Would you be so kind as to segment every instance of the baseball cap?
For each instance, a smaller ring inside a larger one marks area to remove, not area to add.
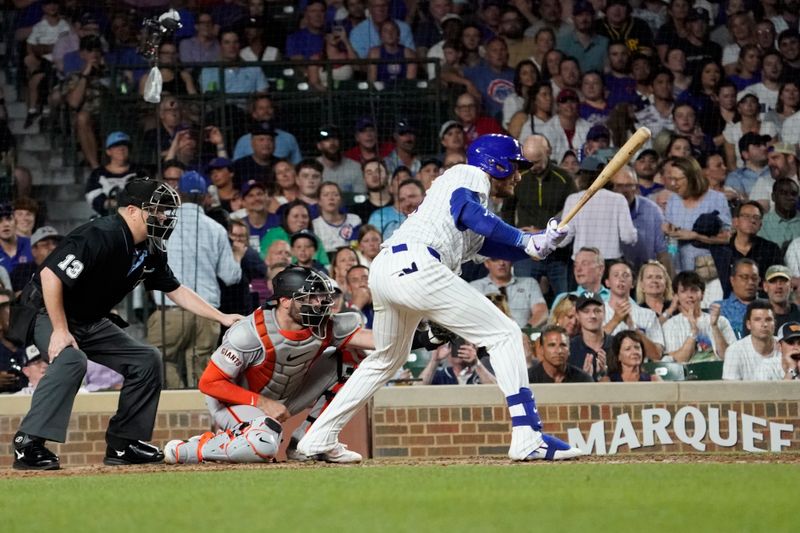
[[[448,21],[454,20],[458,21],[462,21],[462,17],[460,15],[453,13],[449,13],[445,15],[440,19],[440,26],[442,26]]]
[[[595,10],[593,5],[589,1],[585,0],[579,0],[573,4],[572,15],[575,16],[581,13],[589,13],[593,15],[595,14]]]
[[[317,245],[317,241],[315,235],[310,231],[305,229],[297,232],[291,235],[290,240],[292,246],[298,239],[302,238],[306,238],[313,241],[315,248]]]
[[[800,338],[800,323],[796,322],[787,322],[780,327],[778,331],[777,337],[778,341],[787,341],[796,338]]]
[[[136,179],[129,181],[119,193],[117,198],[118,206],[123,207],[130,205],[138,207],[150,202],[156,189],[164,183],[157,180],[146,178],[142,179]]]
[[[411,133],[416,133],[407,118],[403,118],[398,120],[395,124],[394,129],[394,133],[400,135]]]
[[[251,179],[246,182],[242,184],[241,191],[241,197],[243,198],[254,188],[259,188],[265,191],[267,190],[266,185],[259,181]]]
[[[376,128],[375,121],[371,117],[365,116],[359,118],[356,122],[356,131],[361,132],[368,128]]]
[[[81,37],[79,43],[79,49],[84,51],[97,50],[102,50],[102,42],[99,36],[95,35],[86,35]]]
[[[792,276],[791,270],[787,267],[783,265],[771,265],[767,270],[765,276],[765,280],[769,281],[778,277],[782,277],[788,280],[791,280]]]
[[[600,124],[594,124],[590,129],[587,134],[586,139],[588,141],[594,141],[605,138],[605,139],[610,140],[610,132],[608,128],[604,125]]]
[[[630,7],[628,0],[607,0],[606,5],[606,9],[614,5],[623,5],[627,7]]]
[[[781,154],[792,155],[797,156],[797,151],[794,145],[787,143],[777,143],[768,147],[768,152],[783,153]]]
[[[178,185],[178,189],[181,193],[188,194],[202,194],[206,192],[208,185],[205,179],[197,171],[188,171],[183,174],[180,179]]]
[[[586,172],[599,172],[606,165],[601,160],[593,156],[588,156],[581,161],[579,170]]]
[[[63,237],[54,227],[50,226],[43,226],[34,231],[31,237],[31,246],[33,246],[39,242],[46,239],[51,239],[61,241]]]
[[[453,120],[450,120],[443,123],[439,131],[439,137],[441,141],[449,130],[456,127],[461,128],[461,126],[458,122]]]
[[[421,169],[429,165],[434,165],[438,168],[436,169],[441,169],[442,167],[442,163],[439,159],[435,158],[428,158],[421,161],[420,169]]]
[[[274,127],[270,123],[265,121],[266,122],[258,122],[253,125],[250,130],[251,135],[255,136],[260,135],[268,135],[273,137],[277,136]]]
[[[643,150],[642,150],[636,159],[637,161],[645,157],[649,156],[655,158],[656,160],[660,159],[657,151],[651,148]]]
[[[737,94],[737,103],[739,103],[747,97],[751,97],[755,99],[757,102],[760,102],[758,95],[754,93],[746,91],[739,91]]]
[[[339,128],[335,125],[331,124],[323,125],[319,130],[319,139],[320,141],[333,138],[337,139],[341,139],[341,133]]]
[[[13,217],[13,210],[14,212],[13,205],[9,202],[0,203],[0,218]]]
[[[751,132],[748,132],[742,136],[738,143],[739,148],[740,152],[746,151],[752,145],[764,145],[768,144],[771,139],[770,135],[762,135]]]
[[[699,7],[695,7],[690,9],[687,15],[686,22],[699,21],[703,21],[707,23],[709,22],[709,14],[707,10],[703,8]]]
[[[565,88],[560,91],[557,98],[557,103],[563,103],[571,100],[576,102],[580,101],[579,100],[577,93],[571,89]]]
[[[209,170],[224,168],[232,169],[234,165],[233,166],[233,162],[226,158],[222,157],[218,157],[213,159],[209,162],[207,166]]]
[[[114,146],[121,145],[123,144],[129,146],[131,145],[130,137],[122,131],[114,131],[109,134],[106,139],[105,145],[106,149],[108,149]]]
[[[99,25],[97,18],[93,14],[89,13],[85,13],[80,17],[79,21],[82,27],[90,25]]]
[[[602,306],[604,305],[603,301],[600,296],[592,292],[585,292],[576,299],[575,306],[578,311],[590,304],[594,304]]]
[[[246,19],[243,24],[243,28],[247,29],[248,28],[265,29],[267,25],[266,19],[262,16],[257,16],[255,17],[250,17]]]

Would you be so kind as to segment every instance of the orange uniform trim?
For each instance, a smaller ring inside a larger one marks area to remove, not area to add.
[[[254,320],[256,329],[265,351],[265,356],[264,360],[261,364],[249,367],[245,372],[248,384],[248,388],[255,393],[259,393],[271,379],[274,373],[276,358],[274,346],[270,338],[265,324],[264,313],[263,309],[259,308],[254,313]]]

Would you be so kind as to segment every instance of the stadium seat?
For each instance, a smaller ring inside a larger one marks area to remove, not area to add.
[[[687,380],[722,380],[723,365],[724,365],[723,361],[709,361],[705,362],[692,363],[684,365]]]
[[[658,376],[665,381],[684,381],[686,377],[684,365],[673,362],[649,362],[642,365],[643,370],[649,374]]]

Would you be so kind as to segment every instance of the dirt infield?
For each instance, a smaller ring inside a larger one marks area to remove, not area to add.
[[[17,479],[29,477],[85,476],[119,474],[136,474],[156,472],[189,472],[200,471],[207,472],[232,470],[277,469],[291,470],[315,468],[377,468],[391,466],[453,466],[476,465],[525,468],[559,464],[649,464],[654,463],[677,464],[706,463],[728,464],[757,463],[800,464],[800,453],[789,452],[780,454],[732,453],[700,454],[623,454],[611,456],[592,456],[569,462],[557,463],[538,461],[523,463],[513,462],[501,457],[478,457],[459,459],[381,460],[368,460],[359,465],[336,465],[313,461],[305,463],[285,462],[266,464],[232,464],[208,463],[197,465],[168,465],[164,464],[121,467],[114,467],[102,465],[86,466],[72,466],[54,471],[19,471],[8,468],[0,470],[0,479]]]

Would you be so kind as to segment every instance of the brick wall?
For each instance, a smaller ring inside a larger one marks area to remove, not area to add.
[[[604,421],[606,452],[611,452],[618,416],[627,412],[637,441],[643,443],[642,414],[645,409],[665,409],[674,422],[676,413],[686,406],[697,407],[708,423],[708,409],[717,409],[721,416],[719,437],[729,437],[727,411],[737,411],[738,444],[730,448],[713,443],[707,430],[699,445],[707,451],[742,450],[741,414],[750,415],[775,423],[788,424],[800,429],[800,384],[663,383],[659,384],[643,384],[549,385],[536,387],[537,402],[545,431],[567,441],[569,428],[579,428],[585,440],[595,422]],[[372,412],[372,432],[373,456],[377,458],[460,457],[483,455],[505,456],[510,442],[511,423],[503,396],[495,386],[407,387],[381,390],[376,396]],[[624,443],[615,452],[697,452],[696,448],[676,437],[674,426],[671,422],[666,429],[674,444],[643,446],[632,450]],[[800,451],[800,432],[796,429],[779,435],[792,443],[783,450]],[[754,428],[763,434],[763,441],[755,443],[756,447],[768,450],[770,441],[770,425]],[[696,428],[693,417],[687,417],[684,431],[693,437]]]
[[[116,409],[119,393],[92,393],[77,395],[68,430],[67,440],[64,444],[48,443],[48,447],[59,455],[62,466],[89,465],[101,465],[106,447],[104,436],[110,418]],[[161,396],[152,442],[160,446],[173,439],[186,439],[210,430],[212,423],[202,395],[197,391],[164,391]],[[13,462],[12,441],[22,419],[30,407],[30,396],[16,396],[0,395],[0,468],[10,467]],[[369,453],[367,410],[361,410],[342,432],[342,439],[354,450],[365,455]],[[278,458],[283,461],[291,432],[306,418],[306,411],[293,417],[284,424],[284,438]]]

